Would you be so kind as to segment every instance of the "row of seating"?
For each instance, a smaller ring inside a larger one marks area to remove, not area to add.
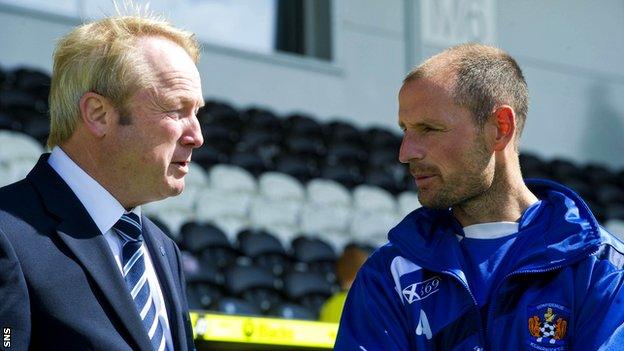
[[[245,229],[238,233],[236,242],[232,243],[226,238],[225,233],[216,226],[191,222],[183,225],[179,235],[176,239],[183,254],[183,266],[187,279],[187,292],[191,308],[213,310],[226,313],[248,314],[277,316],[287,318],[314,319],[318,317],[320,307],[327,298],[339,290],[334,269],[337,258],[336,252],[329,243],[317,238],[301,236],[296,238],[286,247],[270,231]],[[166,231],[166,226],[156,220],[157,224]],[[369,252],[374,248],[369,246],[362,248]]]

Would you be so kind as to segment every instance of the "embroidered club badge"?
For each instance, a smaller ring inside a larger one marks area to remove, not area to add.
[[[529,345],[536,350],[546,350],[550,351],[559,350],[566,350],[566,337],[570,314],[569,309],[561,305],[554,303],[545,303],[535,306],[529,306],[527,326],[529,334]]]

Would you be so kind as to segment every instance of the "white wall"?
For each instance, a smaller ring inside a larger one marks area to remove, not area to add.
[[[481,27],[483,18],[488,18],[495,30],[493,43],[507,51],[516,58],[524,72],[529,87],[530,101],[529,113],[521,145],[522,150],[534,152],[548,158],[561,157],[575,160],[582,163],[605,163],[614,168],[624,168],[624,69],[624,2],[620,0],[603,0],[599,2],[586,0],[423,0],[427,2],[435,2],[447,11],[443,19],[435,19],[436,24],[445,20],[451,23],[463,23],[464,27],[455,29],[459,34],[470,32],[470,26]],[[450,40],[443,45],[428,42],[416,26],[416,34],[412,39],[412,64],[453,44],[453,33],[448,33]],[[495,5],[492,13],[475,10],[474,5],[479,8],[490,2]],[[415,21],[426,16],[421,7],[414,3]],[[467,19],[452,18],[462,12]]]
[[[508,51],[518,60],[526,75],[531,97],[531,105],[521,148],[549,158],[562,157],[582,162],[603,162],[614,168],[624,168],[624,89],[624,3],[620,0],[602,0],[598,3],[590,0],[432,0],[444,2],[451,8],[462,6],[473,19],[475,11],[484,4],[490,6],[494,43]],[[330,63],[283,54],[266,55],[206,44],[200,66],[205,96],[224,99],[240,107],[257,104],[269,107],[280,113],[299,111],[309,113],[324,121],[338,116],[363,126],[375,124],[396,128],[396,95],[402,79],[410,66],[443,49],[444,45],[422,40],[423,13],[420,0],[334,0],[335,24],[335,62]],[[8,5],[0,5],[0,66],[30,65],[50,71],[54,42],[80,21],[67,16],[44,15],[18,10]],[[461,21],[468,28],[457,27],[457,33],[470,33],[475,22]]]

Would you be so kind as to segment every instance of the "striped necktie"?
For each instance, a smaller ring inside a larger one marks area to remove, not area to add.
[[[139,217],[133,213],[125,213],[113,227],[116,229],[123,243],[121,257],[123,269],[123,276],[143,323],[152,344],[152,348],[157,351],[166,350],[166,343],[163,326],[157,315],[156,306],[148,283],[144,256],[142,248],[143,244],[143,239],[141,231],[141,226]]]

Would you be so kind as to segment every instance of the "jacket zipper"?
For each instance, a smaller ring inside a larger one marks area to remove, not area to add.
[[[444,270],[440,272],[450,276],[456,280],[458,280],[464,288],[469,294],[473,302],[474,307],[477,309],[477,313],[479,313],[479,306],[477,301],[474,295],[470,289],[467,283],[456,274],[450,271]],[[482,342],[486,343],[486,330],[484,330],[482,323],[481,318],[479,318],[478,327],[479,325],[479,335],[480,343]]]

